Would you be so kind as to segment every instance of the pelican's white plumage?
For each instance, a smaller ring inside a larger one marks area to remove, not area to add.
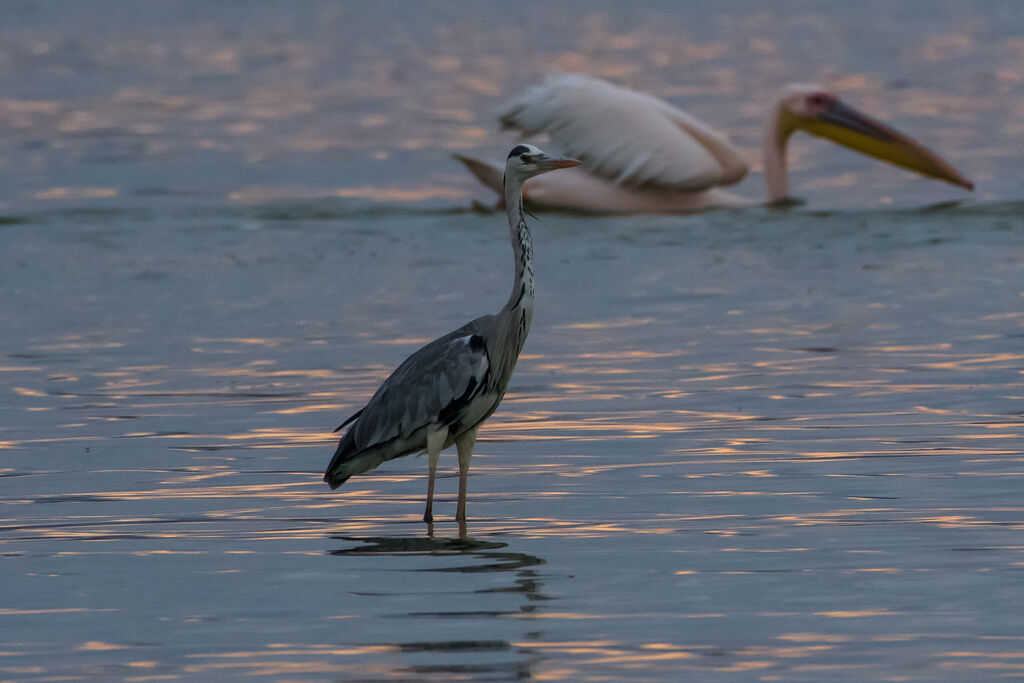
[[[579,74],[555,74],[528,89],[512,103],[501,117],[502,124],[530,135],[545,133],[566,153],[579,159],[589,172],[616,183],[635,186],[654,185],[679,191],[694,192],[738,182],[747,174],[747,165],[739,153],[722,134],[688,113],[652,96]]]
[[[512,100],[500,116],[503,126],[530,135],[547,135],[560,149],[582,161],[582,166],[560,173],[533,179],[525,186],[525,197],[533,203],[556,208],[615,213],[672,213],[751,203],[722,188],[740,181],[749,170],[739,151],[722,135],[704,122],[658,98],[581,74],[553,74]],[[786,146],[793,131],[802,130],[874,157],[968,189],[973,186],[950,165],[908,137],[842,103],[836,96],[813,85],[791,84],[782,88],[765,117],[762,155],[768,202],[788,197]],[[456,155],[481,182],[501,194],[501,168],[478,159]]]

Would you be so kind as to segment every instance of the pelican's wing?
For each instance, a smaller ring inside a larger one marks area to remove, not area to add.
[[[698,119],[658,98],[579,74],[555,74],[528,89],[500,115],[503,127],[518,129],[529,135],[545,133],[568,154],[581,160],[588,171],[618,183],[640,186],[651,185],[692,192],[737,182],[745,176],[748,168],[739,153],[722,135]]]
[[[468,332],[463,334],[453,333],[432,342],[415,353],[403,362],[380,387],[364,408],[350,431],[353,445],[356,450],[364,450],[396,439],[407,438],[422,427],[430,425],[447,425],[457,420],[461,408],[475,397],[483,388],[490,365],[483,337]]]

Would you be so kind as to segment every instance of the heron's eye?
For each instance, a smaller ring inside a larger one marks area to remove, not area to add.
[[[520,158],[523,163],[531,163],[532,161],[531,157],[527,154],[520,154]]]

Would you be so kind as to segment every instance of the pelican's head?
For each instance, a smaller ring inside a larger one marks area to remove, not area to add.
[[[777,122],[780,140],[785,140],[794,130],[802,130],[813,135],[825,138],[864,154],[887,161],[898,166],[972,190],[974,184],[962,176],[948,163],[909,137],[843,103],[834,94],[814,85],[790,84],[783,89],[779,97]]]
[[[579,160],[563,157],[554,157],[549,155],[533,145],[525,144],[519,144],[510,151],[506,162],[505,177],[509,179],[515,178],[521,183],[532,177],[552,170],[580,165]]]

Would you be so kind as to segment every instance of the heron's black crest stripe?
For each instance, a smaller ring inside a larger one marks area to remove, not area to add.
[[[356,419],[362,414],[364,409],[361,409],[347,419],[333,431],[336,432],[340,431],[341,429]]]
[[[512,149],[509,154],[508,158],[531,152],[529,148],[523,145],[518,145]]]

